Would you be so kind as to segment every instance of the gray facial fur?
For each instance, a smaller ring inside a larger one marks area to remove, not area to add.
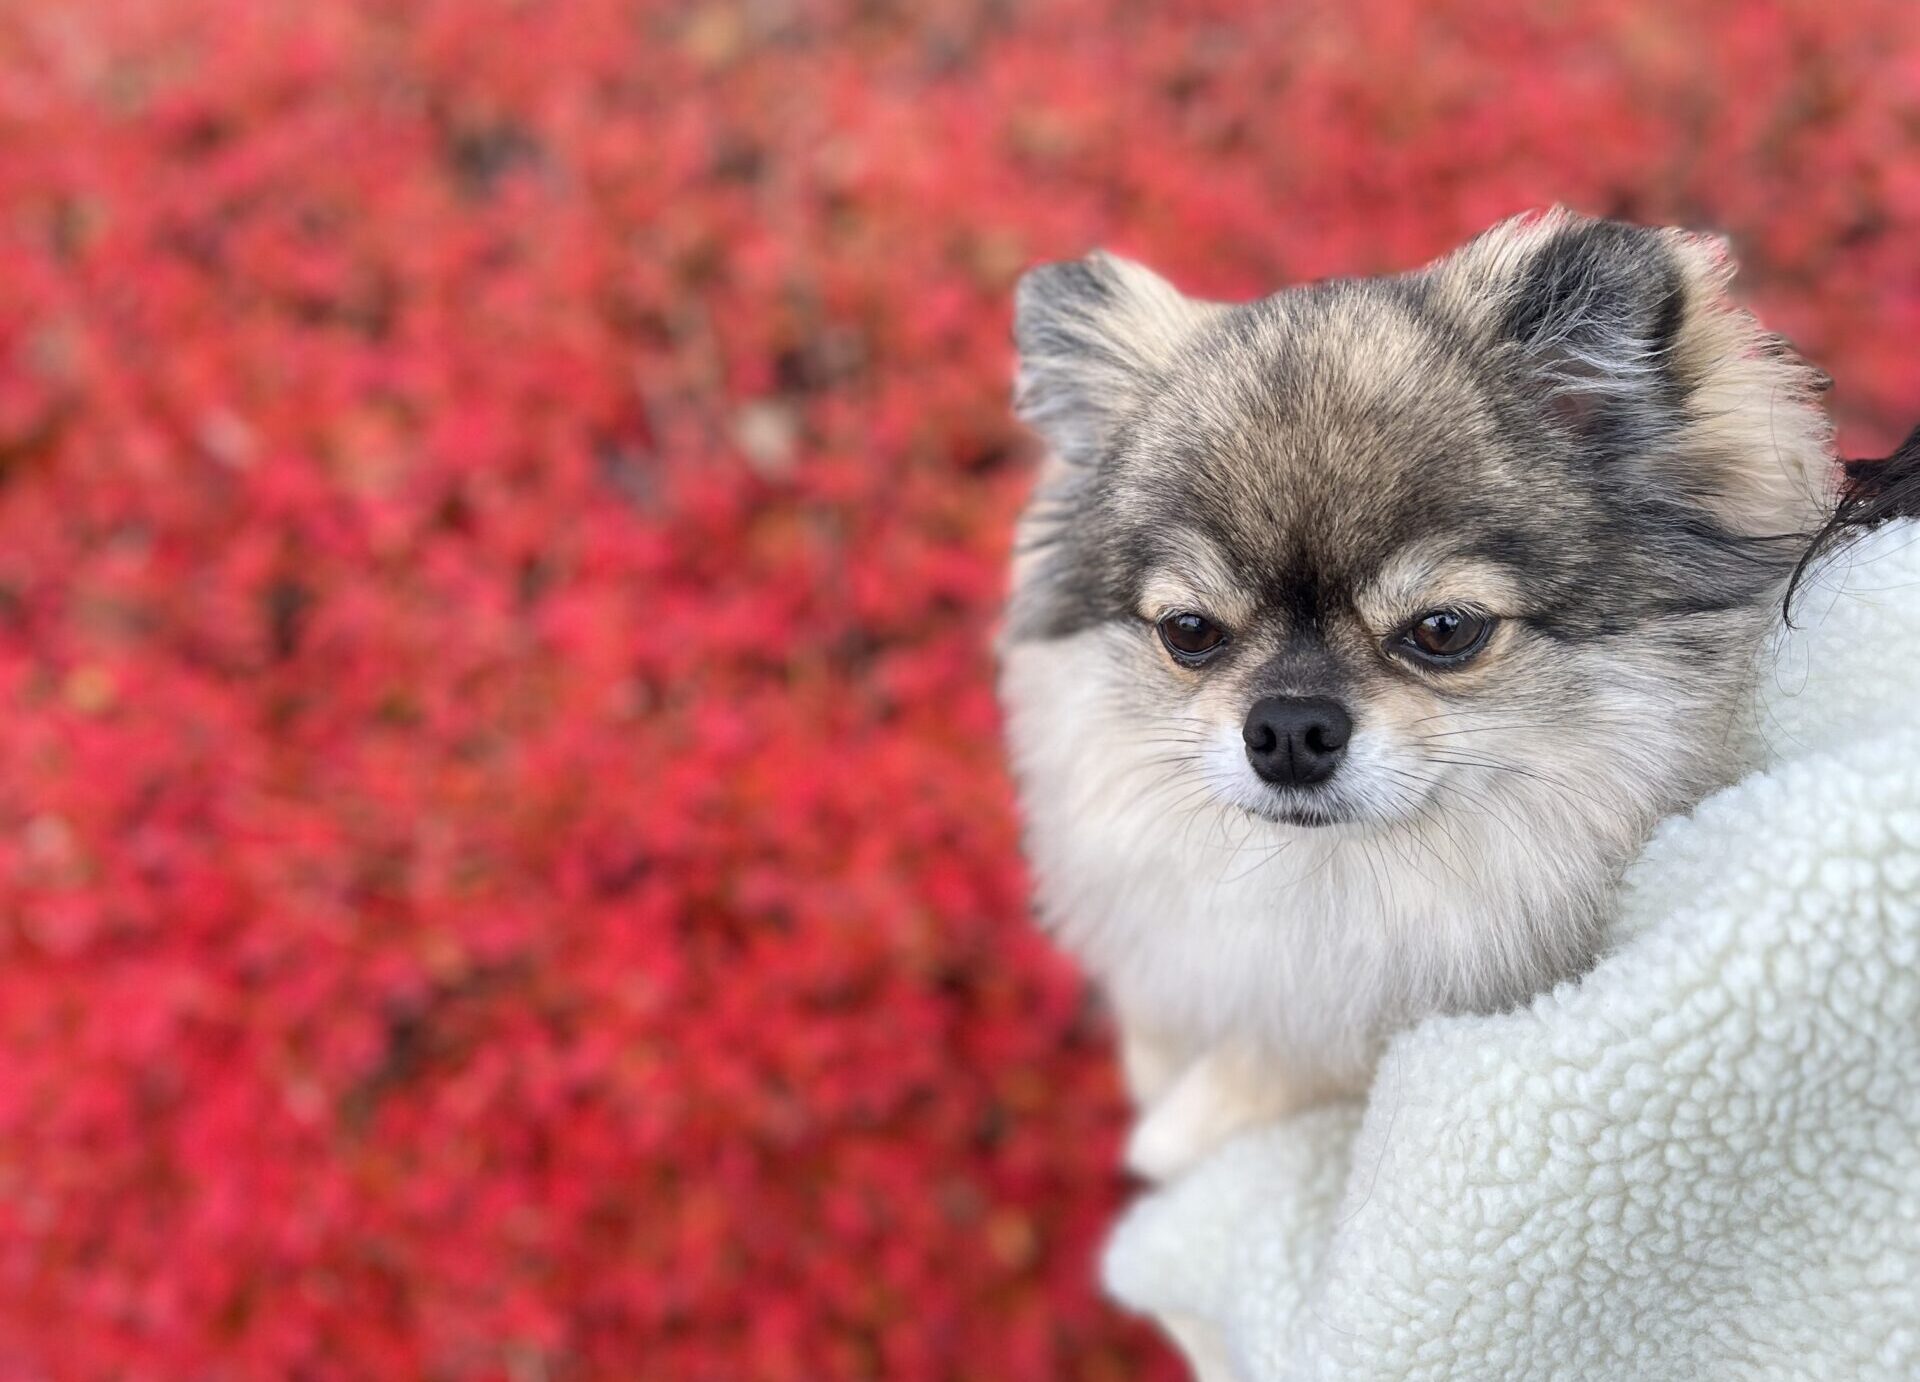
[[[1674,346],[1689,290],[1661,233],[1602,221],[1572,224],[1536,253],[1494,309],[1467,312],[1426,273],[1308,285],[1240,306],[1197,305],[1185,337],[1151,361],[1124,336],[1100,330],[1126,286],[1106,260],[1037,269],[1021,288],[1022,413],[1062,440],[1056,454],[1081,473],[1063,473],[1042,500],[1030,533],[1047,555],[1015,597],[1014,637],[1042,637],[1133,615],[1144,574],[1181,529],[1198,529],[1232,555],[1241,575],[1278,616],[1309,622],[1409,541],[1440,535],[1456,549],[1526,573],[1529,625],[1548,637],[1593,641],[1659,626],[1686,647],[1690,618],[1765,603],[1799,554],[1800,531],[1743,533],[1701,503],[1706,477],[1676,480],[1660,449],[1681,436],[1694,381]]]

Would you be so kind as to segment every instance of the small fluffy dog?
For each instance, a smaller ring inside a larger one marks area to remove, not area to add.
[[[1017,292],[1018,409],[1050,452],[1022,525],[1003,649],[1002,692],[1043,920],[1102,982],[1116,1010],[1141,1118],[1128,1157],[1141,1173],[1165,1178],[1239,1128],[1365,1085],[1385,1036],[1428,1013],[1513,1006],[1594,961],[1608,891],[1655,821],[1739,776],[1747,764],[1742,711],[1788,578],[1832,504],[1824,378],[1726,298],[1732,267],[1720,240],[1554,212],[1505,222],[1430,266],[1399,276],[1314,283],[1239,306],[1190,299],[1140,265],[1106,255],[1033,269]]]

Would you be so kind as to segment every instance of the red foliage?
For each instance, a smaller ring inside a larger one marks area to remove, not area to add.
[[[0,1378],[1171,1378],[1167,1356],[1097,1301],[1092,1255],[1121,1191],[1111,1166],[1120,1109],[1098,1022],[1068,969],[1028,931],[985,652],[1024,467],[1004,407],[1008,287],[1024,263],[1113,242],[1206,292],[1244,293],[1305,276],[1410,265],[1509,211],[1546,202],[1733,230],[1755,299],[1835,374],[1856,444],[1885,443],[1920,399],[1920,5],[1342,0],[1338,3],[582,3],[153,1],[12,7],[0,37],[0,1272]]]

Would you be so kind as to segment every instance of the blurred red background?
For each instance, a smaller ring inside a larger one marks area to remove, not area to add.
[[[1148,258],[1191,290],[1243,296],[1306,277],[1409,267],[1511,211],[1544,204],[1732,231],[1750,299],[1834,374],[1849,447],[1883,447],[1920,406],[1920,8],[1910,1],[1482,4],[1477,0],[1214,3],[397,3],[126,2],[8,7],[0,28],[0,1336],[0,1378],[913,1379],[1172,1378],[1171,1359],[1097,1299],[1094,1254],[1123,1189],[1112,1168],[1121,1111],[1097,1008],[1030,929],[991,696],[988,643],[1029,450],[1006,416],[1008,290],[1024,264],[1105,244]]]

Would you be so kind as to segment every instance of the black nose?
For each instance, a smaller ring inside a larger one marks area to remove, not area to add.
[[[1243,734],[1250,763],[1262,778],[1275,785],[1304,787],[1319,783],[1331,776],[1343,756],[1352,730],[1351,718],[1337,702],[1326,698],[1267,697],[1255,703],[1244,722]]]

